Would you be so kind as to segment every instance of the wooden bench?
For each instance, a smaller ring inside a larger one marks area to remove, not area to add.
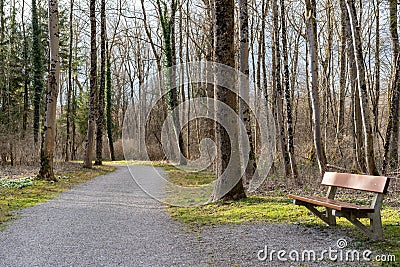
[[[304,206],[326,223],[331,226],[336,225],[336,217],[344,217],[370,237],[373,240],[383,240],[381,216],[380,212],[382,207],[383,196],[387,193],[389,182],[389,178],[380,176],[373,176],[352,174],[344,173],[326,172],[321,184],[328,187],[327,197],[311,196],[299,196],[290,194],[289,197],[294,199],[294,204]],[[334,200],[338,188],[345,188],[374,193],[374,197],[370,206],[362,206],[346,202]],[[361,222],[358,218],[370,218],[370,223],[369,227]],[[319,211],[316,206],[325,207],[325,211]]]

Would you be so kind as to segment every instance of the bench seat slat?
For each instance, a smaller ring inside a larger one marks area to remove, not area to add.
[[[340,211],[356,211],[360,213],[373,213],[374,209],[369,207],[356,205],[356,204],[349,203],[331,199],[323,197],[315,196],[300,196],[289,194],[289,197],[300,201],[312,204],[319,206],[322,206]]]

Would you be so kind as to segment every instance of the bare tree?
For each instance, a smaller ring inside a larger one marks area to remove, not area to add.
[[[365,70],[364,63],[362,46],[360,34],[360,29],[358,21],[355,7],[354,0],[346,0],[346,3],[348,11],[350,22],[351,27],[354,52],[356,61],[358,86],[361,107],[362,119],[363,123],[365,156],[367,164],[367,168],[370,175],[380,175],[376,167],[374,153],[373,134],[370,119],[370,110],[368,98],[367,86],[365,76]]]
[[[280,0],[281,13],[282,43],[283,54],[284,76],[284,87],[286,106],[287,129],[288,143],[288,153],[290,161],[291,173],[292,177],[296,183],[299,183],[298,177],[298,173],[295,155],[294,152],[294,144],[293,125],[292,106],[290,82],[289,77],[289,73],[287,39],[286,18],[285,5],[284,0]]]
[[[306,0],[306,18],[309,49],[310,49],[310,54],[311,70],[312,76],[310,96],[311,100],[313,117],[313,124],[314,144],[316,152],[320,173],[323,174],[326,169],[326,161],[325,154],[323,148],[321,135],[320,118],[319,95],[318,63],[317,46],[317,36],[316,13],[316,0]]]

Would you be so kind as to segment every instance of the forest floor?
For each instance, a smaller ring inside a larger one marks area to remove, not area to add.
[[[165,205],[155,200],[142,191],[130,174],[127,167],[118,166],[116,171],[98,177],[86,183],[74,187],[62,193],[57,197],[41,204],[24,209],[19,212],[19,219],[10,223],[6,229],[0,233],[0,266],[294,266],[342,266],[347,264],[357,266],[370,266],[371,262],[343,262],[339,260],[335,262],[304,262],[278,261],[276,250],[282,250],[301,253],[305,250],[320,252],[324,250],[337,249],[337,240],[346,239],[349,249],[366,250],[369,244],[362,244],[358,238],[349,234],[347,229],[322,227],[281,220],[273,222],[261,221],[234,223],[229,219],[224,223],[206,223],[202,225],[179,222],[177,212],[196,215],[195,211],[176,210],[172,211]],[[135,175],[151,179],[154,174],[149,166],[131,166],[130,171]],[[272,262],[268,257],[262,261],[259,259],[274,250]],[[265,213],[268,214],[268,203],[264,202]],[[257,201],[250,197],[249,203]],[[160,189],[165,185],[159,184]]]

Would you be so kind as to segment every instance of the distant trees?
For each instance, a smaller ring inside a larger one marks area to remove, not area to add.
[[[321,172],[334,168],[343,168],[350,171],[374,174],[396,172],[398,167],[399,105],[399,80],[398,1],[307,0],[303,2],[279,0],[267,1],[241,0],[234,3],[238,11],[223,19],[216,16],[216,4],[223,5],[222,13],[233,4],[227,1],[219,1],[141,0],[136,6],[124,1],[98,2],[99,12],[95,11],[95,1],[60,0],[60,78],[56,110],[56,128],[54,158],[58,160],[84,159],[86,167],[90,167],[93,156],[97,164],[107,159],[123,159],[123,151],[121,137],[124,114],[128,106],[132,104],[137,112],[133,120],[142,133],[145,127],[138,127],[145,122],[153,128],[146,137],[154,159],[165,159],[161,144],[159,127],[169,111],[185,101],[198,97],[215,97],[212,81],[174,86],[183,78],[172,73],[166,74],[169,88],[162,107],[149,118],[145,116],[160,94],[141,86],[151,82],[151,75],[175,64],[203,60],[225,62],[249,76],[249,84],[237,83],[245,100],[255,105],[255,112],[227,95],[226,99],[244,121],[252,150],[246,172],[247,179],[254,172],[260,151],[259,145],[261,129],[252,116],[260,107],[260,97],[272,111],[278,151],[273,163],[275,173],[300,184],[305,173]],[[44,82],[51,70],[47,27],[49,19],[44,2],[36,0],[22,1],[0,1],[0,164],[34,164],[39,162],[39,147],[46,137],[46,96],[48,91]],[[225,140],[222,133],[214,134],[216,126],[209,120],[193,120],[183,126],[184,119],[197,114],[200,107],[193,105],[174,117],[174,128],[169,129],[171,135],[182,128],[178,138],[180,152],[190,160],[198,158],[201,139]],[[237,43],[231,47],[232,40],[223,34],[214,39],[217,30],[216,26],[227,22],[233,29],[226,30]],[[142,159],[145,152],[142,148],[137,157]],[[227,62],[225,50],[231,53]],[[101,28],[97,32],[97,19]],[[213,162],[209,168],[217,167]],[[142,139],[133,142],[143,143]]]

